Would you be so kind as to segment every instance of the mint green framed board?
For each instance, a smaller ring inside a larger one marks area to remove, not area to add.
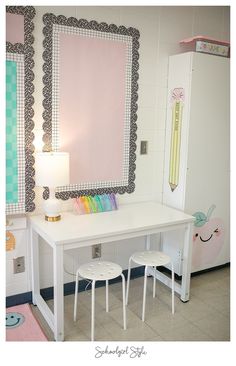
[[[6,63],[5,67],[6,73],[6,85],[5,89],[6,95],[6,214],[18,214],[33,211],[35,207],[34,200],[34,161],[33,154],[34,150],[33,141],[34,136],[32,132],[34,126],[33,117],[33,106],[34,100],[32,95],[33,91],[33,83],[34,75],[32,70],[33,66],[33,56],[34,52],[32,47],[33,39],[32,35],[33,25],[32,21],[35,11],[33,7],[13,6],[8,6],[6,16]]]

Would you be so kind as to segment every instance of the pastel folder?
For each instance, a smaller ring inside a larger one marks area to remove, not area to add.
[[[90,209],[90,211],[94,212],[95,214],[97,211],[97,209],[94,201],[92,196],[89,196],[87,197]]]
[[[91,212],[90,209],[88,200],[86,196],[82,196],[84,197],[81,197],[85,210],[86,213],[90,213]]]
[[[101,203],[100,198],[97,194],[95,197],[94,195],[94,198],[96,202],[98,210],[98,212],[102,212],[103,211],[103,207]]]
[[[74,200],[74,204],[75,208],[78,212],[79,214],[83,214],[84,213],[80,203],[79,198],[75,198]]]
[[[114,193],[112,193],[108,196],[110,196],[110,200],[112,205],[112,209],[114,210],[118,209],[117,208],[116,198]]]

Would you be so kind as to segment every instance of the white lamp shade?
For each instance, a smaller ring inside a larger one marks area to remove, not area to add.
[[[37,186],[45,187],[56,187],[70,184],[69,183],[69,153],[63,152],[42,152],[36,153],[35,160],[35,182]]]

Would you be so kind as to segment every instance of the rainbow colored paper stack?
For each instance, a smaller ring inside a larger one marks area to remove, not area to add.
[[[113,210],[117,210],[117,205],[116,198],[114,193],[110,193],[112,194],[107,194],[91,196],[82,196],[74,199],[74,204],[76,211],[80,214],[96,213],[101,212],[109,211]]]

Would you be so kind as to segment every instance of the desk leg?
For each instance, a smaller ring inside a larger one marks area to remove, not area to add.
[[[64,341],[64,294],[63,271],[63,246],[56,246],[53,250],[53,256],[54,290],[54,336],[56,341]]]
[[[183,302],[185,302],[189,300],[190,286],[191,268],[192,256],[192,225],[190,222],[185,229],[184,239],[183,256],[183,271],[182,276],[181,293],[181,297],[180,297]]]
[[[31,264],[32,284],[32,301],[35,306],[36,304],[36,297],[41,294],[40,293],[40,289],[39,272],[39,245],[38,234],[34,231],[32,227],[30,229],[30,233],[31,241],[30,239],[31,245]]]

